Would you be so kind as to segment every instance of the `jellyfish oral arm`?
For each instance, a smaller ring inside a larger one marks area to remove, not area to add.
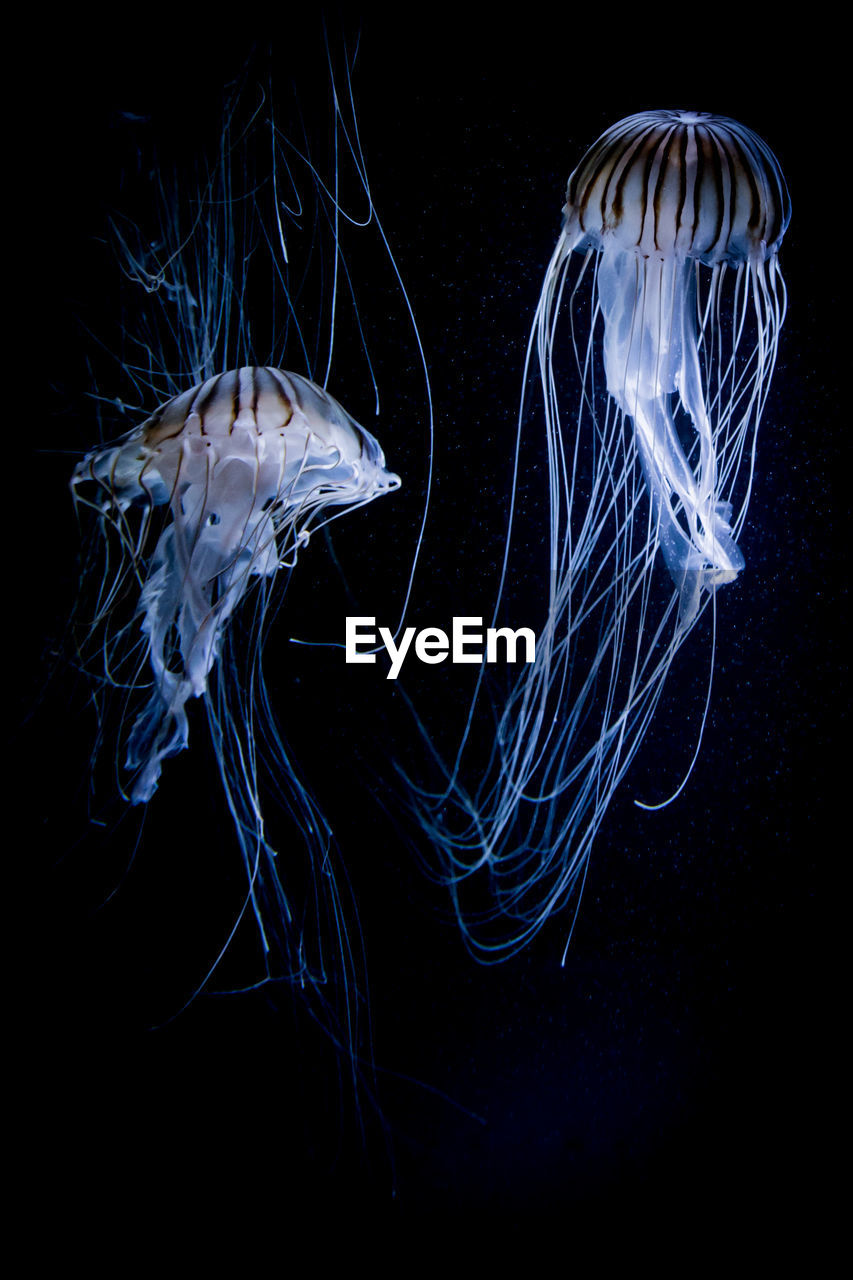
[[[181,497],[173,499],[174,520],[161,534],[139,602],[154,684],[149,701],[135,722],[129,738],[126,765],[137,774],[131,795],[136,804],[148,801],[156,789],[164,759],[186,748],[188,739],[187,700],[206,693],[208,676],[218,657],[225,625],[256,576],[273,576],[278,566],[278,549],[270,518],[260,508],[255,477],[243,462],[229,462],[214,479],[191,484]],[[228,509],[242,511],[236,520],[227,518]],[[234,500],[242,488],[243,504]]]
[[[652,258],[606,246],[598,270],[598,296],[605,324],[604,358],[609,393],[633,424],[636,443],[651,501],[652,519],[669,573],[681,594],[681,619],[688,622],[698,610],[700,590],[732,581],[745,564],[730,526],[731,506],[719,496],[714,434],[704,398],[699,357],[695,264],[684,258]],[[673,418],[673,400],[675,396],[689,416],[698,438],[699,456],[695,471],[686,457]]]

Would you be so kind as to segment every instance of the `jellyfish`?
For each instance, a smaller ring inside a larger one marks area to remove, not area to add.
[[[106,588],[99,612],[109,615],[129,578],[141,584],[138,603],[139,631],[144,653],[152,690],[127,733],[125,766],[130,775],[129,797],[134,804],[147,804],[157,788],[164,761],[189,746],[188,700],[204,698],[224,786],[249,871],[249,895],[265,948],[269,949],[263,890],[272,884],[281,909],[290,913],[276,866],[276,852],[266,839],[251,734],[252,716],[243,727],[234,721],[234,710],[252,710],[233,662],[223,676],[233,686],[226,696],[224,681],[212,682],[231,616],[258,583],[269,593],[280,570],[292,570],[313,533],[338,517],[400,487],[400,478],[387,470],[380,444],[326,391],[301,375],[267,367],[245,367],[215,376],[171,399],[121,440],[93,451],[77,465],[72,478],[73,497],[96,511],[107,533],[113,534],[124,552],[120,570]],[[297,786],[307,836],[324,828],[307,789]],[[156,524],[160,526],[153,550],[149,547]],[[279,742],[283,762],[293,771]]]
[[[129,794],[134,803],[148,802],[156,790],[164,760],[188,746],[187,700],[204,695],[230,617],[257,578],[273,579],[280,568],[293,568],[298,554],[316,530],[346,510],[362,506],[400,486],[400,478],[387,470],[378,441],[354,420],[330,394],[302,376],[276,369],[247,367],[217,375],[174,398],[122,439],[89,454],[76,468],[71,481],[75,498],[89,488],[87,501],[118,534],[134,572],[142,581],[139,605],[154,687],[146,706],[138,713],[128,739],[126,766],[133,776]],[[169,517],[146,566],[144,549],[155,509],[167,506]]]
[[[787,303],[777,253],[790,218],[789,194],[776,157],[754,132],[729,118],[695,111],[659,110],[632,115],[605,131],[570,176],[561,233],[544,279],[530,334],[517,434],[510,522],[495,618],[507,605],[508,585],[535,571],[513,543],[530,542],[529,513],[520,510],[520,479],[542,465],[528,422],[533,404],[544,426],[547,505],[539,586],[547,601],[534,664],[511,684],[487,730],[488,747],[476,746],[485,677],[479,678],[460,747],[435,787],[415,787],[416,808],[448,882],[467,946],[483,962],[499,961],[527,944],[555,911],[580,901],[590,853],[608,807],[649,730],[677,653],[711,602],[714,622],[704,710],[692,759],[674,793],[643,808],[663,807],[681,791],[696,760],[710,697],[717,591],[745,570],[742,536],[755,471],[756,445]],[[537,362],[539,400],[527,387]]]
[[[74,621],[75,659],[87,678],[98,724],[91,768],[97,822],[116,790],[143,832],[147,807],[162,804],[164,790],[185,815],[188,836],[205,797],[182,790],[169,762],[207,733],[233,830],[222,829],[223,849],[236,839],[246,876],[225,917],[209,923],[217,938],[167,1012],[174,1017],[203,991],[281,984],[305,997],[307,1010],[340,1051],[358,1090],[373,1087],[365,965],[356,901],[335,832],[296,754],[301,726],[271,695],[262,661],[284,593],[320,530],[328,561],[338,566],[329,532],[339,518],[401,488],[377,440],[332,394],[347,369],[345,403],[360,394],[380,412],[379,382],[358,306],[358,270],[364,257],[373,286],[385,288],[391,315],[399,301],[420,350],[413,312],[372,200],[358,131],[350,52],[344,47],[342,79],[327,48],[330,118],[313,128],[296,97],[296,125],[281,127],[282,97],[248,68],[225,92],[212,144],[196,141],[170,161],[148,137],[148,122],[135,113],[127,119],[135,162],[123,181],[131,211],[112,213],[110,240],[122,277],[119,338],[88,343],[97,368],[91,401],[108,424],[104,443],[86,449],[70,479],[75,505],[90,528]],[[410,558],[401,550],[402,581],[390,578],[384,600],[404,616],[426,515],[427,491]],[[275,647],[276,671],[285,674],[295,649]],[[332,666],[340,632],[303,642],[327,645]],[[113,788],[103,804],[102,764],[112,766]],[[238,951],[230,970],[221,962]]]

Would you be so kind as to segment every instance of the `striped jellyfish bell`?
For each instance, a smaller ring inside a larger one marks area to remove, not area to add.
[[[659,109],[630,116],[608,129],[588,151],[569,179],[565,217],[570,236],[579,236],[576,246],[603,248],[608,241],[651,258],[676,254],[711,265],[766,258],[777,251],[790,219],[790,198],[777,159],[759,136],[733,119],[702,112]]]

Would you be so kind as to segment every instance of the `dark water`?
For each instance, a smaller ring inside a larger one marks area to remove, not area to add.
[[[22,858],[41,867],[38,887],[27,899],[23,969],[33,976],[31,1148],[57,1192],[73,1187],[82,1150],[102,1191],[165,1216],[181,1203],[244,1203],[290,1220],[295,1205],[404,1227],[424,1215],[498,1214],[506,1230],[536,1220],[570,1230],[631,1215],[776,1219],[816,1198],[814,1176],[826,1154],[836,960],[827,910],[842,859],[832,818],[846,693],[842,681],[842,369],[836,352],[842,301],[818,180],[830,163],[821,114],[792,89],[793,71],[809,53],[779,38],[747,75],[704,54],[640,53],[626,36],[603,61],[588,56],[597,43],[566,24],[509,30],[365,17],[354,90],[373,195],[411,298],[427,353],[436,405],[436,492],[412,614],[419,626],[488,611],[503,529],[521,361],[541,278],[558,231],[565,179],[586,145],[621,115],[662,104],[712,110],[739,118],[771,142],[790,184],[795,213],[781,256],[791,304],[760,440],[755,490],[742,543],[748,569],[720,597],[714,697],[702,755],[678,803],[655,815],[630,803],[662,774],[677,782],[692,749],[709,646],[703,629],[679,657],[659,722],[601,829],[566,967],[559,967],[568,923],[556,918],[525,953],[498,968],[479,968],[464,951],[442,890],[421,873],[416,837],[393,802],[387,749],[413,759],[404,709],[376,668],[345,668],[338,654],[289,646],[288,635],[326,636],[351,607],[324,546],[301,564],[266,655],[269,684],[287,736],[333,822],[349,869],[366,949],[381,1099],[394,1165],[373,1106],[363,1104],[364,1141],[338,1059],[299,1001],[280,993],[201,997],[171,1022],[215,953],[241,880],[201,715],[194,717],[192,751],[169,763],[131,864],[139,815],[92,829],[84,795],[93,727],[79,685],[61,661],[42,695],[43,672],[67,642],[62,630],[75,590],[77,532],[65,487],[77,451],[90,445],[87,359],[101,371],[118,310],[118,274],[101,244],[107,211],[139,197],[132,157],[149,127],[179,155],[214,126],[218,87],[239,68],[250,46],[182,32],[128,43],[78,30],[49,49],[33,144],[38,210],[33,358],[47,373],[48,411],[33,428],[35,481],[23,487],[23,628],[32,675],[11,690],[19,711],[32,712],[15,751],[24,763]],[[378,436],[407,489],[340,524],[334,547],[363,612],[393,625],[423,481],[426,405],[416,352],[386,280],[374,286],[363,263],[356,290],[384,402],[377,421],[360,352],[340,349],[332,389]],[[318,25],[269,31],[280,81],[295,77],[306,117],[328,103],[327,75]],[[414,672],[410,692],[427,705],[437,735],[456,724],[466,682],[448,666]]]

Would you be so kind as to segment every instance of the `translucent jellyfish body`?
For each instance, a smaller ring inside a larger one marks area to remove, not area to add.
[[[591,849],[609,805],[654,718],[673,659],[719,586],[733,581],[746,564],[739,544],[753,482],[758,435],[787,301],[776,254],[791,215],[787,189],[777,160],[756,133],[725,117],[666,109],[631,116],[604,132],[570,176],[561,234],[545,276],[531,332],[525,379],[537,362],[541,401],[525,393],[519,418],[512,509],[498,610],[506,606],[506,585],[538,571],[548,599],[534,666],[525,669],[503,702],[484,769],[472,745],[478,724],[479,684],[462,743],[441,788],[417,797],[423,824],[440,858],[467,943],[481,960],[499,960],[522,946],[573,896],[578,902]],[[546,562],[537,568],[516,532],[522,501],[516,478],[534,474],[544,461],[547,473]],[[528,420],[533,406],[544,427],[544,458]]]
[[[742,520],[746,504],[734,515],[734,491],[752,408],[758,411],[773,362],[784,305],[775,256],[791,215],[788,194],[777,160],[757,135],[731,119],[696,112],[658,111],[632,116],[605,132],[569,179],[564,230],[550,271],[559,279],[571,253],[592,248],[597,254],[597,296],[604,324],[603,352],[607,391],[633,425],[660,548],[681,597],[682,618],[687,622],[698,612],[702,591],[732,581],[744,564],[732,524]],[[728,320],[736,327],[734,350],[750,307],[758,321],[755,357],[734,383],[730,361],[720,366],[723,350],[723,283],[727,266],[742,276]],[[686,415],[694,437],[685,450],[675,420],[679,410]],[[546,336],[555,316],[544,314],[539,317]],[[700,279],[699,263],[711,268],[708,280]]]
[[[257,578],[271,579],[281,567],[291,567],[313,531],[343,509],[361,506],[400,486],[399,478],[386,470],[381,447],[329,394],[299,375],[268,368],[244,368],[214,377],[171,400],[120,442],[90,454],[76,469],[72,483],[118,532],[142,580],[139,606],[153,681],[153,692],[129,734],[126,765],[133,775],[130,795],[135,802],[149,801],[157,786],[163,760],[188,746],[187,700],[205,694],[230,616]],[[166,505],[171,515],[148,561],[143,550],[153,510]]]

